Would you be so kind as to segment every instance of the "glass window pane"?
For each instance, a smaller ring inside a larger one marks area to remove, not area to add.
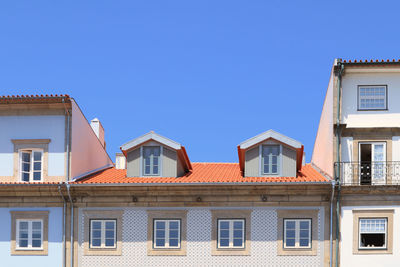
[[[286,223],[286,228],[289,229],[295,229],[295,221],[285,221]]]
[[[34,170],[41,170],[41,162],[34,162]]]
[[[295,245],[295,239],[286,239],[286,247],[294,247]]]
[[[150,174],[150,166],[146,166],[145,169],[145,174]]]
[[[28,240],[19,240],[19,247],[28,247]]]
[[[41,172],[34,172],[33,175],[33,180],[34,180],[36,181],[41,180]]]
[[[22,166],[22,170],[25,172],[29,172],[30,170],[30,163],[23,163]]]
[[[41,222],[39,221],[35,221],[33,222],[32,223],[32,229],[36,230],[41,229]]]
[[[92,242],[92,246],[97,246],[95,247],[101,246],[101,239],[93,239],[91,240]]]
[[[165,222],[163,221],[157,221],[156,224],[156,228],[159,229],[165,229]]]
[[[294,238],[295,236],[295,230],[286,230],[286,238]]]
[[[114,247],[114,239],[106,239],[105,242],[105,246],[112,247]]]
[[[170,239],[169,242],[169,246],[172,247],[178,247],[179,245],[179,240],[177,239]]]
[[[221,247],[225,247],[229,246],[229,239],[220,239],[219,246]]]
[[[41,161],[42,153],[37,151],[36,151],[32,154],[34,154],[34,161]]]
[[[92,238],[100,238],[101,236],[101,231],[99,230],[93,230],[92,233]]]
[[[243,227],[243,221],[234,221],[234,229],[242,229]]]
[[[242,239],[234,239],[233,242],[233,246],[238,247],[242,247],[243,245]]]
[[[158,166],[153,166],[153,173],[151,174],[158,174]]]
[[[34,232],[32,234],[32,238],[37,239],[41,239],[41,232],[39,231]]]
[[[243,231],[241,230],[234,230],[233,235],[234,238],[238,238],[242,237],[243,233]]]
[[[28,222],[24,221],[20,221],[22,222],[19,222],[19,226],[20,230],[23,229],[28,229]]]
[[[37,248],[41,247],[41,240],[32,240],[32,247],[36,247]]]
[[[220,221],[220,228],[223,229],[229,229],[229,222],[227,221]]]
[[[309,221],[300,221],[300,229],[309,229]]]
[[[22,161],[25,162],[30,162],[30,153],[22,153]]]
[[[300,238],[308,238],[309,236],[309,231],[307,230],[300,230]]]
[[[92,221],[92,228],[95,229],[101,229],[101,222],[99,221]]]
[[[105,228],[108,229],[112,229],[113,231],[115,223],[114,221],[107,221],[105,224]]]
[[[308,247],[309,245],[309,240],[307,239],[300,239],[300,246],[303,247]]]
[[[277,165],[272,165],[272,173],[277,173]]]
[[[223,238],[229,238],[229,230],[220,230],[220,237]]]
[[[19,237],[20,239],[24,239],[28,238],[28,232],[25,230],[19,232]]]
[[[178,221],[171,221],[169,227],[171,229],[178,229],[179,228],[179,224]]]
[[[22,173],[22,181],[30,182],[29,181],[30,174],[28,173]]]
[[[161,247],[165,246],[165,239],[156,239],[156,246]]]
[[[112,230],[107,230],[105,233],[105,238],[114,238],[114,231]]]
[[[170,230],[169,235],[170,238],[178,238],[178,230]]]
[[[159,238],[165,238],[165,230],[157,230],[156,233],[156,237]]]

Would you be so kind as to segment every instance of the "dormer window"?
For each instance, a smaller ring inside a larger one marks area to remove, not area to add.
[[[26,182],[37,182],[42,180],[42,173],[43,151],[38,149],[32,150],[27,150],[23,149],[25,150],[20,150],[20,177],[21,181]]]
[[[280,145],[263,145],[261,150],[262,158],[262,174],[266,175],[267,174],[278,174],[279,172],[280,152]]]
[[[143,175],[146,176],[159,176],[160,174],[161,156],[160,158],[161,152],[161,146],[143,146],[143,152],[142,150],[143,160]]]

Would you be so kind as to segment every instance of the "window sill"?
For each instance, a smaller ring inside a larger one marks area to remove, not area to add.
[[[241,256],[248,256],[250,255],[250,251],[249,249],[245,247],[246,248],[217,248],[212,251],[212,255],[215,256],[236,256],[234,255]]]
[[[316,256],[317,254],[317,250],[312,248],[284,248],[279,251],[278,252],[278,256]]]
[[[393,254],[391,250],[390,252],[387,248],[378,249],[380,248],[374,248],[372,249],[358,249],[358,250],[353,252],[353,255],[360,255],[367,254],[365,255],[372,254]]]

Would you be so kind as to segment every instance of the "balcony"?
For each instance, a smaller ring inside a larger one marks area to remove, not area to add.
[[[337,177],[337,173],[339,172],[342,185],[400,185],[400,161],[396,162],[391,162],[385,161],[383,162],[374,161],[370,162],[335,162],[335,177]]]

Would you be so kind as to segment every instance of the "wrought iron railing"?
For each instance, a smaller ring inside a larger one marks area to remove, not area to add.
[[[380,162],[374,161],[372,162],[336,162],[334,168],[335,166],[335,177],[339,177],[342,185],[400,185],[400,162],[388,161]]]

